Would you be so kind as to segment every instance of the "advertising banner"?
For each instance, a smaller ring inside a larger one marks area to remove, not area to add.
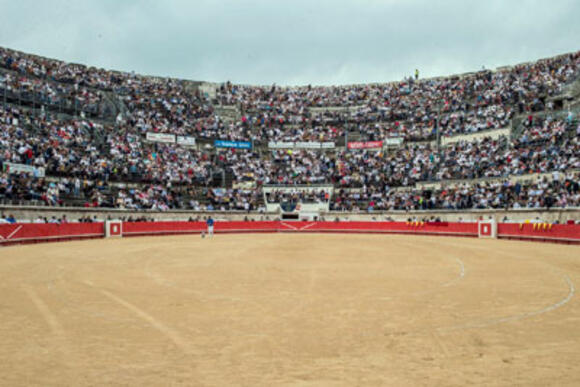
[[[271,149],[331,149],[335,148],[335,142],[269,142],[267,146]]]
[[[366,142],[348,142],[347,146],[349,150],[350,149],[369,149],[382,148],[383,146],[383,141],[368,141]]]
[[[159,133],[147,132],[146,135],[146,140],[153,142],[168,143],[175,143],[175,135],[171,134],[163,133]]]
[[[233,141],[219,140],[215,140],[214,142],[214,146],[220,148],[225,148],[246,149],[251,149],[252,147],[251,142],[243,141]]]
[[[273,149],[290,149],[294,148],[294,142],[278,142],[272,141],[268,143],[268,148]]]
[[[39,178],[45,177],[45,169],[42,167],[35,167],[30,165],[14,163],[6,162],[4,164],[4,170],[9,173],[19,174],[24,173],[29,174],[35,177],[41,177]]]
[[[188,147],[194,147],[196,144],[196,140],[194,137],[186,136],[177,136],[177,144]]]
[[[295,148],[298,149],[317,149],[321,148],[320,143],[318,142],[295,142]]]
[[[385,139],[384,144],[387,146],[398,146],[402,144],[403,143],[403,139],[402,137],[399,137],[395,138],[389,138]]]

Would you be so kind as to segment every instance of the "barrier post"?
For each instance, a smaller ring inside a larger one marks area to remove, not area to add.
[[[120,221],[116,221],[109,220],[105,221],[105,236],[106,238],[117,237],[117,238],[122,237],[123,232],[122,229],[122,222]]]
[[[481,238],[497,238],[497,224],[494,218],[491,220],[480,220],[478,223],[478,237]]]

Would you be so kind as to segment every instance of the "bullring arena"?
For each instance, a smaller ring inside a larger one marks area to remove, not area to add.
[[[377,233],[299,233],[309,225],[285,227],[293,233],[220,234],[202,239],[198,234],[75,241],[4,247],[1,251],[0,270],[2,280],[0,367],[4,385],[200,385],[256,385],[341,386],[368,385],[548,385],[571,386],[580,384],[579,320],[580,306],[576,293],[580,278],[579,246],[548,243],[419,235],[412,225],[402,223],[411,232],[406,235]]]
[[[580,386],[580,65],[576,40],[567,45],[547,44],[546,23],[530,18],[533,10],[547,17],[543,7],[524,7],[527,30],[494,7],[457,7],[453,2],[424,2],[397,16],[403,2],[355,2],[355,8],[380,17],[376,24],[353,16],[341,3],[320,5],[321,21],[285,23],[296,9],[314,15],[315,1],[286,13],[268,2],[265,14],[247,5],[203,13],[204,2],[185,2],[168,17],[161,12],[172,5],[121,6],[112,1],[62,8],[51,3],[38,19],[27,8],[10,16],[19,3],[6,9],[4,32],[18,37],[0,44],[0,386]],[[65,34],[101,61],[83,65],[9,48],[39,41],[39,53],[58,55],[49,42],[66,49]],[[103,69],[96,66],[120,63],[143,50],[129,43],[131,34],[153,51],[163,70]],[[294,66],[288,60],[302,53],[325,52],[320,34],[333,38],[327,45],[340,51],[335,69],[309,58]],[[227,62],[234,69],[252,68],[260,78],[255,86],[227,76],[215,65]],[[37,19],[49,20],[50,8],[66,19],[84,22],[67,34],[60,24],[44,30]],[[155,16],[141,29],[125,34],[121,14],[130,12],[130,26],[147,10]],[[463,54],[452,47],[453,35],[485,37],[486,42],[472,42]],[[498,48],[506,41],[496,15],[519,30],[508,50]],[[197,76],[200,63],[212,71],[204,81],[160,76],[168,71]],[[212,65],[193,46],[197,38],[222,58]],[[370,69],[381,72],[376,82],[342,78],[344,70],[374,76]],[[575,35],[559,19],[549,17],[558,37]],[[288,74],[266,86],[268,70],[287,68]],[[257,64],[253,53],[278,52],[279,59]],[[189,34],[177,26],[180,21],[199,28],[203,19],[212,26]],[[104,24],[93,17],[102,3],[112,3]],[[268,22],[276,23],[261,34],[247,34],[247,28]],[[572,6],[546,5],[561,15],[577,15]],[[300,34],[309,39],[297,49],[282,48]],[[428,33],[401,33],[399,26],[423,26]],[[117,40],[110,51],[87,37]],[[368,61],[370,53],[391,53],[393,60]],[[492,25],[478,19],[484,8],[493,9]],[[253,62],[245,66],[228,52],[241,52]],[[343,22],[329,16],[333,8],[353,19]],[[222,36],[236,43],[233,51],[219,46]],[[163,34],[165,30],[178,31],[185,44]],[[420,19],[424,8],[435,7],[435,17]],[[243,36],[260,41],[259,49],[250,49]],[[413,51],[406,57],[393,47],[401,45]],[[187,52],[195,56],[195,64],[180,60]],[[179,50],[180,61],[171,60],[170,50]],[[522,36],[543,47],[532,50]],[[380,27],[395,26],[395,33],[381,32]],[[319,86],[326,79],[337,79],[338,84]],[[466,8],[463,18],[449,8]],[[523,62],[530,55],[553,55]],[[466,25],[486,27],[480,34]],[[373,39],[355,36],[365,30]],[[342,40],[345,31],[356,40]],[[429,51],[416,45],[417,36]],[[392,4],[378,12],[379,3]]]

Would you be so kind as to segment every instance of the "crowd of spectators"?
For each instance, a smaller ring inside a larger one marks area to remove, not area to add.
[[[110,91],[119,94],[131,94],[168,95],[169,91],[178,88],[185,89],[186,81],[171,79],[137,75],[133,73],[121,72],[95,68],[80,64],[68,63],[61,61],[38,56],[0,47],[0,66],[20,74],[65,84],[71,84],[89,88]]]
[[[437,125],[438,112],[427,112],[413,119],[399,120],[391,120],[382,114],[378,114],[367,108],[355,110],[349,113],[340,112],[306,113],[302,116],[278,116],[274,119],[267,113],[247,114],[243,116],[239,122],[230,123],[225,127],[212,125],[215,134],[235,139],[241,137],[263,142],[272,141],[330,141],[342,138],[348,133],[357,133],[370,140],[378,140],[390,137],[400,137],[409,140],[424,140],[433,138],[438,129],[444,136],[473,133],[481,131],[508,127],[511,119],[514,115],[514,108],[506,105],[471,106],[466,104],[462,110],[443,112]],[[214,124],[215,120],[210,121]]]
[[[523,128],[522,132],[514,142],[514,147],[518,148],[541,145],[558,144],[565,140],[567,132],[572,132],[574,123],[574,116],[570,115],[566,120],[556,119],[549,115],[545,117],[541,116],[535,116],[529,115],[523,123]],[[576,129],[576,134],[580,134],[580,123],[578,123]]]
[[[18,74],[8,73],[0,73],[0,96],[4,99],[16,100],[21,103],[26,102],[30,104],[41,106],[52,106],[62,110],[76,111],[96,115],[99,111],[104,96],[101,92],[88,89],[77,84],[72,85],[53,82],[47,82],[41,79],[36,78],[32,78]]]
[[[371,212],[381,210],[433,210],[437,209],[452,210],[485,209],[493,208],[502,209],[569,207],[580,207],[580,179],[578,173],[568,173],[560,179],[550,180],[544,177],[527,184],[507,180],[481,183],[466,182],[457,186],[433,190],[394,190],[383,192],[372,187],[354,191],[343,190],[336,192],[331,203],[331,210],[342,211],[364,211]]]
[[[0,161],[22,164],[44,169],[47,175],[96,181],[133,181],[161,186],[182,185],[211,186],[221,185],[224,173],[230,172],[233,184],[249,182],[257,186],[265,184],[309,184],[328,183],[343,187],[359,187],[366,186],[383,187],[412,186],[419,181],[435,181],[516,175],[580,168],[580,139],[572,135],[576,122],[550,118],[530,118],[524,122],[522,135],[511,143],[507,137],[489,138],[451,143],[438,152],[431,144],[409,143],[392,151],[378,150],[336,150],[323,152],[315,150],[273,150],[265,153],[254,150],[224,149],[219,150],[195,149],[168,144],[145,142],[143,137],[129,131],[106,128],[87,120],[59,120],[28,114],[25,110],[9,106],[0,110]],[[126,206],[139,206],[144,201],[142,192],[140,196],[120,198]],[[165,199],[156,203],[153,207],[174,208],[173,199]],[[95,140],[97,131],[106,133],[104,143],[99,145]],[[48,203],[58,203],[57,196],[50,194]],[[95,199],[100,206],[102,201],[97,193]]]
[[[29,202],[53,206],[63,205],[65,199],[71,203],[88,207],[111,207],[112,205],[108,196],[108,186],[106,182],[102,181],[93,181],[85,179],[75,178],[63,178],[52,181],[50,181],[45,178],[34,177],[27,173],[13,173],[5,172],[0,174],[0,199],[18,203],[24,203]]]
[[[193,133],[194,121],[199,118],[211,116],[213,110],[202,93],[186,81],[174,79],[142,76],[131,73],[119,72],[93,68],[78,64],[73,64],[23,53],[0,47],[0,66],[13,72],[4,71],[0,76],[0,88],[12,93],[25,94],[35,93],[36,104],[64,104],[77,110],[95,112],[103,98],[103,91],[110,91],[118,95],[118,99],[128,110],[122,118],[127,125],[138,131],[153,131],[180,134]]]
[[[213,116],[213,110],[210,104],[198,93],[192,94],[179,83],[169,79],[163,88],[149,88],[148,93],[134,92],[124,95],[119,95],[119,98],[129,111],[122,119],[128,129],[139,134],[150,132],[170,133],[180,135],[199,135],[196,124],[198,120]]]
[[[337,196],[333,203],[338,208],[371,194],[372,208],[405,208],[423,205],[466,207],[482,205],[531,205],[513,197],[497,204],[486,196],[500,191],[498,187],[469,185],[467,200],[462,190],[426,198],[411,191],[399,191],[392,188],[415,186],[416,182],[506,177],[531,173],[563,173],[580,167],[580,127],[574,117],[558,118],[550,112],[536,113],[554,107],[547,98],[561,92],[563,86],[576,76],[580,60],[580,52],[493,72],[484,71],[464,76],[422,80],[409,78],[397,83],[330,87],[257,87],[223,84],[217,90],[218,103],[238,106],[242,115],[238,121],[220,117],[206,96],[186,81],[142,76],[86,67],[0,48],[0,89],[18,93],[34,93],[40,105],[66,102],[92,109],[99,106],[105,92],[112,92],[126,109],[115,119],[99,123],[85,117],[59,115],[4,100],[0,108],[0,168],[0,199],[41,202],[53,206],[72,203],[89,207],[114,207],[139,210],[201,209],[256,210],[262,203],[261,185],[333,184],[336,188],[360,189],[352,194]],[[382,140],[392,136],[423,140],[432,137],[438,128],[445,136],[506,127],[515,114],[527,116],[515,138],[503,137],[456,141],[438,150],[432,143],[408,142],[394,150],[295,149],[257,150],[192,147],[146,141],[146,132],[167,133],[228,140],[254,141],[263,145],[269,141],[337,141],[356,131],[361,140]],[[266,200],[315,201],[323,196],[274,192]],[[23,164],[43,174],[4,171],[7,163]],[[567,191],[555,200],[550,205],[577,203],[577,197]],[[229,186],[247,188],[223,189],[227,179]]]
[[[277,189],[269,191],[265,194],[266,200],[269,203],[285,202],[294,203],[328,203],[331,196],[329,192],[323,189],[318,190],[314,189],[310,190],[288,189],[283,190]]]
[[[445,136],[507,126],[509,120],[515,113],[534,112],[553,108],[553,104],[548,98],[560,92],[565,84],[576,77],[580,63],[580,52],[571,54],[520,65],[494,72],[487,70],[467,75],[445,78],[418,80],[411,78],[395,83],[328,87],[281,87],[274,85],[270,87],[241,86],[228,83],[222,84],[217,91],[217,102],[224,105],[237,105],[243,113],[243,119],[260,127],[275,127],[281,131],[289,124],[309,128],[342,125],[342,129],[359,130],[366,124],[375,123],[379,125],[365,125],[366,132],[378,127],[392,135],[410,138],[429,137],[435,129],[437,116],[441,114],[440,130]]]
[[[444,101],[444,109],[448,111],[461,110],[463,104],[471,101],[479,106],[525,102],[531,102],[544,95],[551,95],[559,91],[559,87],[575,74],[579,63],[580,53],[571,54],[516,66],[496,72],[485,70],[476,73],[446,78],[418,80],[411,78],[407,78],[400,82],[377,84],[322,87],[314,87],[310,85],[301,87],[281,87],[274,85],[267,87],[234,85],[228,82],[219,87],[217,98],[220,103],[226,105],[239,104],[243,110],[256,110],[271,111],[279,113],[296,112],[305,107],[336,107],[365,106],[383,108],[392,118],[403,119],[411,117],[417,112],[432,108],[440,101]]]
[[[196,209],[201,210],[206,210],[211,211],[215,210],[224,211],[233,210],[250,212],[251,211],[261,211],[262,193],[260,189],[215,189],[206,189],[201,191],[204,193],[207,204],[205,206],[197,203]]]

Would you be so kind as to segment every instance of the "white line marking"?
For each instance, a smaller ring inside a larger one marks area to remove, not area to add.
[[[288,224],[284,222],[281,222],[280,224],[287,227],[292,229],[294,230],[298,230],[298,228]]]
[[[563,278],[564,278],[568,285],[569,291],[566,297],[555,303],[538,310],[504,317],[478,322],[464,324],[441,328],[437,328],[437,331],[449,331],[473,328],[480,328],[524,319],[550,312],[563,306],[569,302],[575,294],[575,288],[574,284],[566,274]]]
[[[397,296],[389,297],[381,297],[377,299],[381,300],[386,300],[399,299],[405,296],[414,296],[423,294],[432,293],[443,287],[447,287],[452,285],[456,283],[464,278],[466,274],[466,269],[464,264],[462,260],[456,257],[455,259],[459,266],[460,270],[458,275],[454,278],[446,282],[442,283],[437,286],[426,289],[420,290],[413,292],[407,292]],[[416,249],[417,245],[412,245],[403,241],[398,241],[402,245]]]
[[[7,236],[6,239],[11,239],[11,237],[17,233],[23,226],[21,224],[19,227],[15,229],[12,233]]]
[[[316,225],[316,223],[313,223],[306,225],[301,228],[300,229],[300,230],[304,230],[309,228],[315,225]]]
[[[40,313],[50,328],[53,334],[60,340],[64,340],[65,336],[64,330],[58,321],[56,317],[51,311],[47,304],[41,299],[35,291],[28,287],[24,287],[24,291],[25,291]]]
[[[185,353],[191,353],[190,349],[185,345],[185,341],[181,338],[178,332],[171,328],[166,326],[161,322],[138,307],[108,291],[103,289],[99,289],[101,293],[111,300],[131,311],[136,315],[150,324],[154,328],[164,335],[180,349]],[[85,281],[88,286],[92,286],[91,282]]]
[[[458,276],[450,281],[441,285],[442,287],[446,287],[451,285],[460,280],[464,278],[466,272],[464,264],[462,260],[458,258],[456,258],[456,260],[460,267],[460,272]]]
[[[425,294],[431,294],[435,292],[439,289],[443,287],[447,287],[452,285],[461,280],[465,277],[466,273],[465,265],[461,259],[455,258],[460,267],[460,271],[458,275],[454,278],[447,282],[441,284],[435,287],[431,287],[427,289],[420,290],[413,292],[406,292],[400,295],[391,297],[381,297],[377,299],[381,300],[388,300],[399,299],[405,296],[415,296]]]
[[[63,235],[47,236],[43,236],[31,237],[11,239],[10,241],[29,241],[27,240],[41,241],[55,239],[68,239],[66,238],[82,240],[82,238],[103,236],[104,235],[100,233],[96,234],[97,233],[93,234],[89,234],[69,235]]]
[[[67,335],[65,330],[55,314],[51,310],[48,304],[29,286],[22,286],[23,289],[42,316],[49,328],[53,336],[54,343],[49,349],[52,357],[56,357],[54,352],[60,353],[60,360],[65,368],[61,371],[65,374],[65,380],[68,379],[73,380],[71,374],[77,369],[78,354],[73,354],[69,343],[67,339]]]

